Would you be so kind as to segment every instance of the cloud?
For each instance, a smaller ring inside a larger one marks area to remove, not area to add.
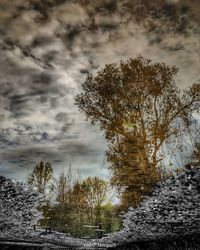
[[[74,105],[74,96],[81,91],[80,86],[89,72],[94,73],[107,63],[118,62],[140,54],[156,61],[178,66],[180,70],[177,80],[179,85],[185,87],[199,80],[200,41],[199,30],[199,19],[197,13],[199,6],[195,0],[189,2],[183,1],[168,2],[158,0],[149,2],[141,0],[139,5],[134,1],[89,1],[82,5],[79,0],[73,1],[45,1],[48,5],[36,0],[32,1],[14,0],[12,4],[7,1],[2,0],[0,4],[0,61],[1,65],[0,74],[0,136],[1,140],[0,149],[1,162],[0,167],[4,174],[21,178],[24,169],[30,169],[40,160],[52,161],[59,170],[67,162],[71,161],[74,166],[79,167],[83,175],[96,174],[106,176],[109,172],[100,168],[106,148],[106,143],[102,134],[97,127],[90,127],[84,116],[80,113]]]
[[[13,169],[16,169],[15,178],[20,179],[23,174],[30,172],[33,167],[41,160],[48,161],[52,163],[55,168],[55,172],[58,173],[71,162],[73,167],[80,170],[81,175],[83,176],[91,170],[94,174],[99,169],[102,164],[104,157],[102,148],[105,149],[102,138],[93,132],[90,137],[86,128],[82,134],[67,135],[66,131],[61,137],[53,137],[45,132],[39,133],[31,128],[20,128],[17,130],[11,130],[1,131],[1,139],[0,166],[12,166]],[[107,171],[98,174],[103,178],[107,176]],[[10,177],[10,170],[8,167],[7,172],[5,168],[3,172]],[[27,141],[26,135],[28,134],[29,141]],[[94,139],[97,144],[97,147],[94,143]],[[21,141],[16,139],[20,137]],[[13,142],[19,142],[14,144]]]
[[[85,24],[87,21],[89,17],[88,16],[84,9],[81,6],[81,5],[73,3],[64,3],[54,8],[52,12],[53,17],[61,23],[65,25],[72,25],[72,26]]]

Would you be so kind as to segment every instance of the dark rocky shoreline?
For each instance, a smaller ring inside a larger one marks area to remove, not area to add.
[[[180,237],[174,237],[170,238],[168,237],[151,241],[144,241],[146,240],[133,242],[126,244],[121,244],[115,247],[106,247],[92,248],[90,249],[103,250],[101,249],[116,250],[199,250],[200,248],[200,233],[193,233],[191,234],[185,235],[184,237],[178,236]],[[80,250],[87,249],[89,250],[90,248],[80,247],[65,247],[57,245],[48,244],[39,244],[31,242],[15,242],[4,241],[0,242],[0,249],[3,250],[51,250],[56,249],[65,250]]]
[[[130,249],[135,250],[133,249],[140,250],[199,250],[200,248],[200,233],[193,233],[191,234],[185,235],[184,237],[178,236],[180,237],[173,237],[169,238],[169,237],[159,239],[151,241],[147,241],[143,240],[144,241],[133,242],[126,244],[119,245],[116,247],[112,248],[108,248],[108,249],[119,250],[128,250]]]

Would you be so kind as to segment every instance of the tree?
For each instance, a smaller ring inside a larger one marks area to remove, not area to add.
[[[99,217],[100,215],[100,209],[103,203],[106,199],[107,198],[108,184],[106,181],[101,179],[97,177],[89,177],[82,181],[82,188],[85,194],[85,198],[87,205],[87,206],[89,209],[90,216],[91,222],[93,225],[94,214],[96,211],[96,217]]]
[[[56,194],[56,201],[60,203],[61,204],[65,204],[67,201],[67,197],[68,199],[67,195],[70,188],[69,185],[69,181],[67,177],[64,172],[62,172],[59,177],[58,180],[55,180],[52,187],[53,190]]]
[[[38,192],[43,193],[45,192],[49,183],[53,176],[53,169],[52,165],[48,162],[44,163],[42,160],[40,163],[35,166],[31,174],[29,175],[28,180],[28,184],[31,186],[36,188]]]
[[[59,176],[57,180],[55,177],[53,183],[52,181],[51,190],[52,192],[55,196],[56,201],[63,205],[71,202],[72,191],[76,182],[78,182],[78,178],[77,174],[73,172],[71,166],[71,162],[67,171],[67,172],[63,170],[63,171]]]
[[[177,87],[174,79],[178,70],[175,66],[169,66],[163,63],[154,63],[140,56],[125,62],[121,61],[119,65],[113,64],[108,64],[94,76],[90,74],[82,85],[83,92],[77,95],[75,99],[75,103],[91,122],[93,124],[98,124],[103,131],[108,142],[107,160],[110,162],[110,168],[112,172],[112,176],[111,183],[124,190],[130,190],[132,185],[134,190],[136,190],[135,186],[140,182],[139,188],[136,192],[140,195],[142,189],[147,190],[144,194],[149,193],[154,185],[161,177],[158,165],[163,159],[160,153],[163,144],[168,143],[173,137],[179,134],[181,127],[176,124],[182,120],[182,125],[189,121],[193,112],[199,110],[200,98],[200,84],[194,84],[187,90],[183,90]],[[135,155],[136,161],[132,162],[132,152],[131,151],[133,147],[137,148]],[[132,142],[130,144],[130,138],[132,138]],[[133,194],[132,200],[135,198]]]
[[[103,226],[102,230],[107,230],[108,232],[116,228],[116,229],[120,227],[120,221],[114,213],[115,207],[110,203],[108,208],[108,202],[106,205],[105,202],[107,201],[106,196],[108,189],[108,183],[105,181],[97,177],[89,177],[83,180],[75,179],[72,182],[72,178],[75,178],[70,169],[67,174],[61,173],[61,174],[57,181],[55,180],[54,186],[56,198],[57,203],[48,203],[40,207],[40,209],[43,213],[44,218],[40,221],[40,225],[46,228],[56,229],[56,230],[65,232],[70,233],[75,236],[81,236],[90,234],[94,236],[98,236],[98,232],[95,231],[93,226],[99,225]],[[69,180],[69,175],[71,177]]]
[[[121,193],[121,209],[125,210],[131,206],[135,206],[142,200],[143,196],[149,194],[152,188],[158,181],[161,177],[161,173],[155,168],[150,168],[148,164],[146,164],[145,154],[144,149],[138,141],[134,134],[130,133],[124,138],[121,141],[113,146],[110,146],[110,149],[107,153],[107,158],[109,162],[112,162],[111,168],[113,174],[112,179],[112,183],[116,185]]]
[[[200,164],[200,143],[195,143],[193,152],[192,153],[192,161],[193,159],[196,163]]]

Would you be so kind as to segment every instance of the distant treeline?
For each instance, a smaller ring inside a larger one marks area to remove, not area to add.
[[[53,168],[50,163],[41,161],[39,164],[37,164],[28,178],[28,184],[39,192],[45,194],[47,198],[47,203],[39,205],[39,210],[43,212],[43,219],[39,220],[39,225],[46,229],[49,233],[53,230],[64,232],[70,235],[80,237],[100,237],[106,233],[115,231],[121,229],[121,220],[119,217],[120,209],[119,205],[114,205],[109,196],[111,190],[108,182],[98,177],[88,177],[82,180],[76,176],[70,167],[67,172],[62,172],[57,179],[53,177]],[[37,228],[36,224],[34,228]]]

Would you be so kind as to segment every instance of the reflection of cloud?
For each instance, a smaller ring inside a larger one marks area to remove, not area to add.
[[[30,128],[23,128],[16,130],[7,130],[1,131],[1,138],[0,166],[10,166],[17,169],[17,173],[14,173],[19,179],[21,174],[23,175],[25,169],[27,170],[34,166],[42,159],[51,162],[54,166],[56,171],[58,171],[72,162],[73,167],[81,170],[81,175],[85,175],[90,169],[94,173],[96,172],[102,163],[103,157],[103,143],[101,137],[96,135],[95,130],[91,135],[91,139],[86,128],[82,134],[67,135],[66,131],[62,136],[53,138],[45,132],[41,133],[34,131]],[[107,172],[104,171],[98,175],[105,177]],[[28,135],[29,141],[26,141],[27,139],[25,135]],[[98,144],[94,146],[94,140]],[[17,140],[17,137],[20,137],[21,140]],[[7,147],[4,147],[5,143]]]
[[[65,162],[69,160],[79,166],[86,175],[91,171],[106,174],[96,167],[101,164],[106,143],[98,128],[91,128],[73,104],[73,98],[80,90],[80,86],[88,72],[95,72],[97,68],[102,67],[107,63],[116,62],[141,54],[155,61],[162,61],[179,67],[180,73],[177,78],[179,85],[185,86],[199,80],[199,55],[200,51],[198,17],[197,12],[199,5],[193,0],[189,3],[185,1],[162,1],[158,0],[149,2],[141,0],[139,4],[134,1],[87,1],[83,5],[79,0],[73,1],[45,1],[33,0],[29,1],[15,0],[10,3],[8,1],[2,0],[0,4],[0,61],[1,65],[0,74],[0,109],[1,167],[10,165],[22,174],[17,167],[30,168],[39,160],[44,159],[54,162],[56,166],[60,166]],[[9,167],[7,173],[11,173]]]

